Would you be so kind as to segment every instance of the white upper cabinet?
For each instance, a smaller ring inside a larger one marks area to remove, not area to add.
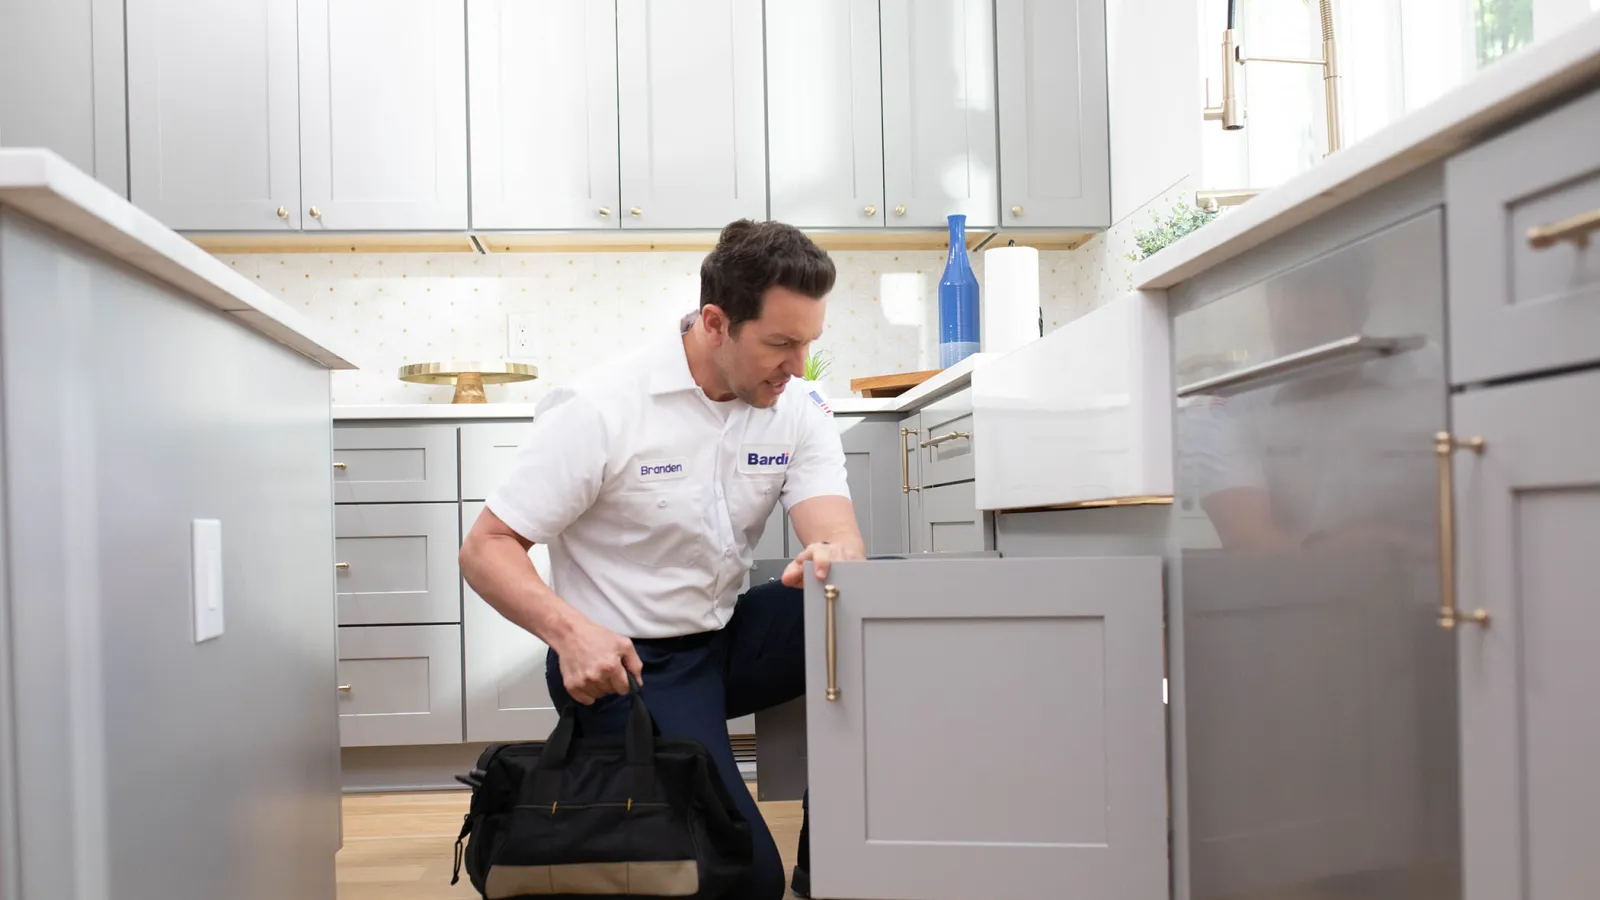
[[[468,223],[465,12],[462,0],[299,0],[301,161],[304,226],[307,230],[465,229]]]
[[[884,210],[883,133],[879,41],[879,0],[766,0],[767,38],[768,169],[772,218],[801,227],[882,227],[889,217]]]
[[[969,228],[996,225],[998,181],[996,155],[994,0],[881,0],[882,91],[885,191],[889,227],[944,226],[949,214],[965,214]]]
[[[177,230],[293,230],[301,225],[296,5],[273,0],[128,0],[126,7],[128,142],[131,202]]]
[[[471,134],[472,218],[475,229],[572,229],[617,228],[620,221],[617,122],[616,0],[467,0]]]
[[[1106,227],[1111,223],[1105,0],[997,0],[998,97],[1001,168],[1001,223],[1008,227]]]
[[[622,226],[643,229],[718,228],[737,218],[765,219],[767,206],[762,0],[617,0],[618,83]]]

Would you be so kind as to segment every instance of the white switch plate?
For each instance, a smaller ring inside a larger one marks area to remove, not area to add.
[[[533,341],[536,315],[529,313],[514,313],[507,316],[507,327],[508,343],[507,356],[515,360],[530,360],[534,355]]]
[[[192,525],[192,593],[194,608],[194,641],[199,643],[218,637],[223,633],[223,565],[221,523],[219,519],[194,519]]]

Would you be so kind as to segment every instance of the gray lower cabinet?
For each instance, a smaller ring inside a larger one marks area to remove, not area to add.
[[[544,740],[560,718],[548,693],[544,676],[548,647],[538,637],[509,621],[490,606],[463,580],[461,587],[464,659],[466,740],[474,742]],[[548,581],[550,577],[547,547],[536,545],[530,554],[541,577]],[[461,522],[463,536],[484,507],[483,502],[462,503]]]
[[[1589,239],[1600,229],[1600,95],[1600,90],[1451,158],[1445,168],[1450,301],[1451,381],[1464,384],[1600,361],[1600,240]]]
[[[995,547],[993,515],[976,509],[973,450],[973,420],[969,389],[935,401],[902,420],[896,435],[901,439],[903,527],[907,552],[915,554],[992,551]]]
[[[914,538],[914,545],[918,553],[975,552],[995,549],[989,514],[976,510],[975,481],[966,481],[922,489],[920,493],[920,514],[916,524],[917,532]]]
[[[1600,371],[1466,393],[1452,401],[1457,438],[1482,437],[1482,453],[1460,450],[1453,455],[1457,530],[1458,607],[1488,612],[1487,625],[1458,625],[1465,897],[1469,900],[1553,900],[1594,896],[1600,873],[1595,837],[1600,831],[1600,723],[1594,691],[1600,680],[1600,657],[1594,645],[1595,585],[1599,583],[1600,485]]]
[[[458,500],[458,479],[457,428],[452,425],[340,427],[333,432],[335,501],[340,503],[442,502]]]
[[[424,625],[350,628],[339,628],[337,665],[341,746],[364,746],[455,743],[462,741],[461,627],[456,625]]]
[[[522,445],[532,431],[531,423],[522,422],[464,424],[460,428],[460,499],[464,501],[486,501],[495,490],[499,488],[509,474]],[[471,519],[464,521],[470,526]]]
[[[843,563],[832,568],[827,587],[810,578],[806,598],[808,773],[813,896],[820,898],[951,900],[1033,900],[1066,895],[1151,900],[1167,896],[1167,808],[1163,701],[1162,562],[1156,557],[1060,559],[918,559]]]
[[[859,526],[869,555],[885,555],[905,552],[900,472],[897,457],[899,426],[893,419],[874,416],[835,416],[846,458],[847,480]],[[804,549],[786,515],[783,528],[787,541],[783,554],[792,557]],[[772,550],[765,533],[757,550]],[[769,558],[758,552],[756,558]]]
[[[338,624],[345,625],[460,623],[459,529],[458,506],[453,503],[433,504],[340,504],[334,509]]]

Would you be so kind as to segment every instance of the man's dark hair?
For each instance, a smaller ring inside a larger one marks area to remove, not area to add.
[[[780,286],[818,300],[831,291],[836,278],[835,266],[828,255],[796,227],[776,222],[755,222],[741,218],[722,229],[716,248],[704,259],[701,270],[701,306],[714,303],[729,317],[731,334],[744,322],[760,318],[764,293],[771,287]]]

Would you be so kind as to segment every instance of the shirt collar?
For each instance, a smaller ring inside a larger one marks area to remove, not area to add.
[[[698,389],[698,385],[691,374],[682,340],[682,333],[673,335],[665,341],[653,360],[649,381],[649,390],[652,395],[657,395]]]

